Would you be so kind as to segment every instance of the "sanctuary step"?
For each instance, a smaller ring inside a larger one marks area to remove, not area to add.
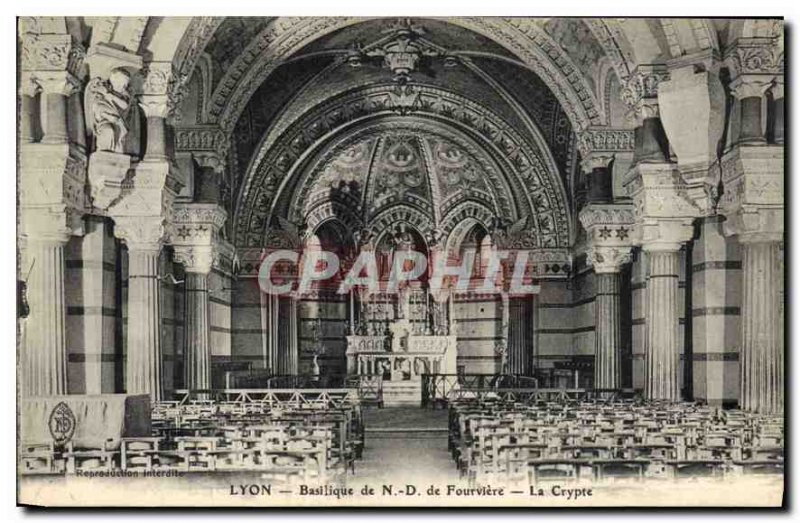
[[[417,380],[410,380],[408,381],[385,381],[382,386],[384,406],[388,407],[409,406],[414,406],[419,407],[421,404],[421,394],[422,388],[421,381]]]

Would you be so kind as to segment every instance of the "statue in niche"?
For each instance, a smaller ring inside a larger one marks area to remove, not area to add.
[[[85,92],[84,106],[86,114],[86,122],[88,133],[94,137],[95,150],[119,153],[125,153],[125,142],[129,129],[130,95],[128,91],[130,76],[124,69],[116,69],[111,72],[109,80],[94,78],[87,85]]]

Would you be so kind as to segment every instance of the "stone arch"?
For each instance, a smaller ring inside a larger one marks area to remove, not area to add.
[[[517,18],[447,18],[446,22],[474,32],[493,40],[519,57],[523,64],[539,76],[563,106],[575,130],[602,123],[602,112],[594,94],[571,59],[531,19]],[[258,35],[220,81],[212,97],[209,116],[211,121],[230,131],[253,93],[280,63],[315,40],[340,29],[370,19],[366,18],[279,18]],[[208,33],[215,22],[211,21],[201,29],[197,23],[192,29],[196,36],[182,44],[197,49],[211,39]],[[185,63],[191,62],[192,52],[181,51],[181,64],[178,70],[185,71]]]
[[[500,119],[481,106],[452,93],[425,86],[419,86],[420,96],[424,101],[414,112],[414,116],[424,116],[427,121],[443,123],[470,136],[493,154],[496,161],[513,175],[508,178],[514,193],[527,199],[527,208],[534,209],[534,199],[545,199],[545,205],[538,208],[551,214],[549,220],[554,223],[558,238],[554,243],[561,245],[569,245],[570,231],[569,209],[564,187],[550,152],[531,145]],[[382,118],[395,115],[391,105],[390,86],[378,86],[356,91],[320,105],[300,119],[272,145],[267,146],[263,143],[250,163],[245,180],[239,194],[235,216],[237,243],[246,243],[252,235],[252,210],[271,209],[273,196],[293,174],[297,174],[298,164],[308,160],[311,149],[321,147],[325,142],[351,125],[366,121],[370,118]],[[263,217],[256,222],[265,223]]]

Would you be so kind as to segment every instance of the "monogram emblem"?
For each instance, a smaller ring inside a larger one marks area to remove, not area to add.
[[[56,444],[62,445],[70,441],[74,435],[76,420],[72,411],[66,403],[60,402],[51,412],[48,424],[50,432]]]

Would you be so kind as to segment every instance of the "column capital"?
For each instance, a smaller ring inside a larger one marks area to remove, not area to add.
[[[152,117],[166,119],[169,113],[169,102],[166,94],[144,94],[140,96],[139,105],[146,117],[150,118]]]
[[[219,233],[227,218],[227,212],[217,204],[187,203],[181,203],[175,205],[172,223],[169,233],[170,241],[175,250],[176,260],[185,265],[187,271],[192,272],[207,273],[215,266],[219,267],[224,255],[231,256],[228,244],[219,238]]]
[[[80,89],[80,81],[74,75],[67,71],[38,71],[32,74],[33,79],[40,87],[43,94],[58,94],[64,96],[69,96]]]
[[[225,161],[224,155],[214,151],[197,151],[192,153],[193,158],[197,162],[199,166],[212,169],[215,173],[220,174],[224,173]]]
[[[660,83],[668,78],[666,66],[662,64],[650,64],[646,65],[639,65],[630,76],[622,92],[622,99],[633,113],[637,121],[658,116],[658,101],[657,96]]]
[[[85,50],[79,45],[73,43],[71,34],[47,34],[25,33],[22,35],[21,56],[21,71],[50,72],[67,72],[75,76],[80,76],[85,56]]]
[[[784,53],[781,38],[775,37],[744,37],[736,40],[725,52],[726,61],[732,70],[735,77],[746,77],[751,79],[760,76],[769,78],[777,74],[782,74],[784,66]]]
[[[634,203],[635,224],[633,238],[633,244],[642,245],[645,250],[678,250],[683,243],[691,239],[693,235],[693,219],[702,215],[701,210],[689,196],[687,185],[681,177],[675,165],[670,163],[639,163],[631,169],[625,179],[625,186]]]
[[[587,262],[594,267],[596,273],[609,273],[618,272],[622,265],[630,261],[634,221],[633,204],[607,204],[589,203],[581,211],[579,218],[587,232],[589,246],[587,254]]]
[[[20,145],[20,169],[19,202],[21,214],[21,232],[28,235],[61,237],[65,234],[81,235],[83,231],[81,218],[86,209],[86,197],[84,189],[86,174],[86,160],[78,150],[66,144],[49,144],[34,143]]]
[[[729,236],[736,235],[741,242],[756,241],[782,241],[784,230],[784,179],[783,156],[784,148],[780,146],[762,146],[760,147],[737,147],[728,152],[722,159],[722,178],[725,190],[719,202],[719,212],[726,217],[723,227],[725,234]]]
[[[165,222],[164,218],[160,216],[114,216],[114,228],[115,236],[125,242],[129,250],[134,251],[152,251],[159,252],[164,242]]]
[[[41,91],[40,85],[36,82],[36,78],[35,73],[24,71],[20,73],[20,83],[19,90],[21,95],[28,96],[34,96]]]
[[[167,118],[173,111],[176,105],[173,99],[173,89],[174,77],[172,64],[168,62],[150,62],[145,65],[140,74],[141,78],[141,92],[139,104],[147,117]]]
[[[726,219],[722,226],[726,236],[737,236],[740,242],[782,241],[784,230],[784,195],[783,146],[763,146],[761,147],[735,147],[722,158],[722,178],[725,190],[719,203],[719,211]]]
[[[131,247],[145,249],[158,249],[165,240],[166,224],[171,222],[172,205],[177,191],[167,162],[140,162],[133,167],[133,174],[125,185],[120,197],[114,200],[108,209],[108,214],[115,222],[115,233]]]
[[[205,274],[209,274],[216,261],[218,255],[213,246],[207,245],[203,246],[199,245],[174,245],[174,252],[175,261],[184,265],[185,271],[190,273]]]
[[[770,75],[765,75],[743,74],[734,79],[730,85],[731,92],[736,98],[740,100],[753,97],[760,98],[768,91],[773,84],[774,77]]]

